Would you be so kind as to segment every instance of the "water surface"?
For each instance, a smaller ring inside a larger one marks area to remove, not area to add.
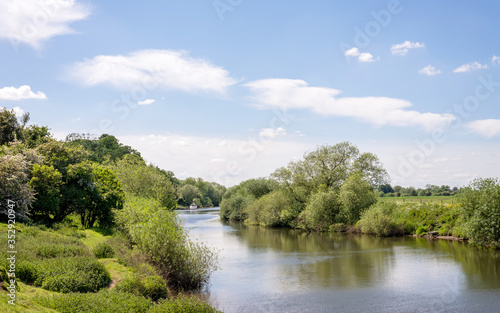
[[[287,229],[271,229],[247,226],[241,223],[220,222],[218,208],[179,212],[181,217],[188,228],[192,239],[203,241],[220,250],[221,269],[213,274],[205,296],[225,312],[500,312],[500,255],[498,251],[480,250],[461,242],[415,238],[378,238],[364,235],[307,233],[302,231]]]

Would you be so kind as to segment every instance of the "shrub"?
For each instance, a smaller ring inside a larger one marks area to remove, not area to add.
[[[112,282],[109,274],[103,265],[94,259],[87,257],[70,257],[68,258],[60,258],[43,260],[35,263],[33,267],[29,267],[30,271],[28,277],[31,281],[23,280],[29,283],[34,282],[35,286],[38,286],[50,291],[55,291],[64,293],[73,292],[96,292],[100,289],[106,287]]]
[[[396,208],[395,204],[391,203],[384,202],[380,202],[363,212],[360,219],[357,224],[357,225],[363,233],[373,234],[379,236],[388,236],[401,234],[402,232],[401,226],[398,225],[392,220],[391,215]]]
[[[207,313],[218,313],[222,312],[218,310],[206,303],[193,297],[180,296],[173,300],[163,301],[149,310],[148,313],[184,313],[188,312]]]
[[[318,230],[319,231],[323,231],[328,230],[329,226],[336,222],[339,222],[338,218],[342,209],[338,193],[333,190],[328,191],[320,191],[313,195],[311,197],[305,209],[300,216],[303,224],[305,228]]]
[[[115,290],[118,291],[125,292],[140,296],[143,296],[152,300],[155,301],[168,298],[169,291],[167,285],[162,277],[158,276],[148,276],[143,279],[137,276],[135,276],[123,280],[116,285]]]
[[[342,205],[343,212],[348,224],[353,225],[359,220],[361,213],[377,201],[376,195],[371,185],[367,181],[363,180],[360,174],[354,174],[349,177],[340,188],[339,198]]]
[[[459,203],[465,222],[465,231],[472,244],[476,244],[500,248],[500,187],[498,179],[490,178],[484,179],[477,179],[471,182],[463,191],[459,196]]]
[[[168,298],[169,291],[167,285],[164,280],[164,279],[159,276],[149,276],[144,279],[143,285],[144,283],[144,291],[143,296],[144,296],[154,301],[158,301],[159,300]]]
[[[65,244],[47,243],[49,244],[44,244],[38,247],[36,251],[37,256],[41,258],[49,258],[64,257],[79,256],[83,256],[87,254],[87,249],[84,247]]]
[[[102,242],[100,243],[99,243],[93,248],[93,252],[96,258],[100,259],[103,258],[110,258],[114,257],[114,250],[108,243]]]
[[[158,204],[147,210],[142,208],[128,205],[118,213],[118,222],[125,231],[131,242],[135,244],[140,251],[145,254],[148,260],[174,288],[191,289],[200,287],[207,282],[212,271],[217,270],[217,254],[213,252],[204,244],[191,242],[185,230],[180,225],[180,220],[176,213],[161,209]]]
[[[84,294],[80,293],[59,294],[35,297],[34,301],[42,306],[56,310],[63,313],[120,313],[124,312],[131,313],[140,313],[147,312],[149,308],[154,304],[151,301],[143,297],[123,292],[105,290],[97,293],[88,293]]]

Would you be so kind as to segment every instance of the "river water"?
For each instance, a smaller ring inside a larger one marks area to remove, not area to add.
[[[271,229],[247,226],[240,223],[219,221],[218,208],[179,212],[192,239],[205,242],[219,250],[221,270],[216,271],[211,277],[210,284],[205,292],[208,301],[226,312],[483,312],[500,312],[500,252],[478,249],[461,242],[415,238],[378,238],[365,235],[308,233],[289,229]]]

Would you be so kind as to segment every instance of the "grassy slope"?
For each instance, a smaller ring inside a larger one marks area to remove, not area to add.
[[[58,312],[54,310],[45,308],[35,303],[32,299],[37,296],[53,295],[58,293],[49,291],[22,283],[23,282],[17,281],[21,289],[16,296],[16,305],[14,306],[8,304],[7,291],[0,288],[0,294],[1,298],[0,305],[0,312]],[[112,258],[108,259],[100,259],[99,261],[103,264],[109,272],[113,281],[110,287],[114,287],[116,283],[130,276],[134,271],[134,270],[118,263],[117,258]],[[90,250],[97,244],[107,240],[111,234],[108,230],[97,228],[85,229],[85,237],[80,239]],[[0,223],[0,235],[6,235],[8,227],[6,223]],[[23,230],[24,225],[17,225],[17,230]]]

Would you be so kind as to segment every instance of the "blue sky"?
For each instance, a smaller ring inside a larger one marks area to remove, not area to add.
[[[56,137],[61,139],[71,132],[115,135],[123,142],[139,150],[147,160],[173,172],[180,178],[194,176],[232,186],[245,179],[264,176],[320,145],[350,141],[362,151],[377,154],[390,174],[393,184],[421,187],[428,183],[462,186],[476,177],[500,177],[500,50],[497,13],[500,6],[496,1],[346,1],[179,0],[163,1],[134,1],[0,0],[0,106],[20,112],[30,111],[32,123],[49,126]]]

